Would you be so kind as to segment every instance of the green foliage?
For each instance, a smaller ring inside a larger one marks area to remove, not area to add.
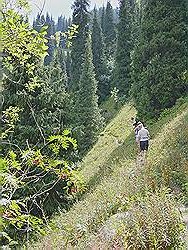
[[[64,32],[63,35],[66,39],[67,43],[67,48],[70,48],[72,45],[72,39],[77,37],[78,31],[77,31],[79,27],[79,25],[72,24],[69,28],[68,31]]]
[[[67,86],[67,77],[65,65],[65,57],[62,48],[57,48],[54,54],[55,54],[52,62],[48,65],[44,67],[39,71],[39,75],[41,79],[42,85],[38,91],[38,93],[32,101],[33,106],[38,102],[38,108],[34,112],[35,118],[40,127],[45,133],[49,135],[53,133],[61,133],[64,128],[68,125],[68,115],[69,117],[68,109],[70,101],[69,100],[69,95],[66,90]],[[39,132],[35,123],[34,127],[37,135]]]
[[[15,123],[19,121],[19,112],[21,111],[20,108],[16,107],[14,107],[10,106],[9,108],[2,112],[2,120],[4,124],[3,128],[3,132],[1,134],[1,140],[6,138],[9,134],[9,133],[14,132],[15,124]]]
[[[56,46],[54,37],[55,31],[55,24],[52,18],[52,16],[51,18],[47,12],[45,20],[45,24],[43,25],[47,26],[47,32],[46,36],[48,49],[48,53],[46,57],[45,56],[44,64],[47,65],[52,61],[54,55],[54,51]]]
[[[109,94],[110,85],[109,80],[109,73],[107,69],[106,57],[105,56],[104,49],[104,45],[102,31],[97,19],[97,12],[95,8],[94,11],[94,15],[92,27],[92,45],[93,59],[93,63],[96,76],[96,80],[98,81],[98,88],[99,102],[104,101]]]
[[[88,35],[89,25],[89,13],[88,9],[89,5],[89,1],[87,0],[75,0],[73,6],[73,14],[72,23],[77,27],[78,25],[77,34],[75,38],[74,36],[72,40],[71,55],[71,62],[72,60],[71,69],[71,83],[70,90],[74,92],[78,90],[78,82],[79,82],[82,69],[83,57],[86,47],[86,43]]]
[[[4,63],[8,68],[11,72],[13,66],[19,62],[19,65],[26,67],[26,72],[32,76],[33,70],[36,66],[29,61],[33,56],[39,60],[45,56],[46,51],[47,47],[45,46],[46,41],[43,36],[47,33],[45,28],[39,33],[29,27],[29,24],[24,22],[20,15],[11,9],[2,14],[4,19],[2,23],[2,49],[7,56],[4,59]],[[12,30],[16,31],[12,34],[11,32]]]
[[[77,194],[83,192],[86,187],[83,179],[76,167],[70,159],[76,149],[77,143],[71,136],[70,131],[63,129],[65,103],[68,96],[65,91],[66,85],[66,75],[64,62],[60,56],[60,51],[58,50],[53,62],[48,67],[43,70],[41,66],[48,49],[46,36],[54,32],[53,27],[41,27],[39,32],[30,27],[24,16],[20,15],[23,6],[26,7],[28,1],[17,1],[20,7],[18,12],[14,5],[10,6],[5,2],[2,10],[3,14],[2,31],[3,67],[4,72],[3,83],[3,94],[4,98],[3,107],[4,109],[2,119],[3,127],[1,133],[3,155],[0,160],[1,172],[0,178],[2,195],[1,204],[1,212],[2,216],[1,223],[2,230],[1,245],[15,245],[31,239],[33,233],[44,233],[43,227],[49,216],[62,207],[66,208],[73,201]]]
[[[77,136],[79,148],[82,153],[87,151],[96,140],[98,133],[102,127],[102,119],[98,105],[97,90],[97,83],[95,79],[93,63],[92,62],[91,39],[89,36],[88,38],[83,59],[84,61],[82,67],[82,74],[81,74],[77,92],[76,92],[74,104],[73,115],[74,115],[73,124],[77,131]]]
[[[107,3],[104,16],[103,27],[104,40],[106,48],[106,53],[107,57],[111,57],[115,51],[115,47],[116,35],[115,27],[113,15],[113,9],[111,4],[110,1],[107,1]]]
[[[187,42],[186,30],[187,28],[187,8],[186,1],[182,0],[183,1],[157,1],[153,0],[151,1],[146,1],[144,8],[142,8],[139,41],[135,48],[133,56],[133,78],[134,82],[132,88],[132,92],[138,112],[141,117],[155,117],[159,116],[160,112],[166,108],[173,106],[178,98],[186,94],[188,87],[188,83],[186,77],[182,77],[186,74]]]
[[[2,48],[4,53],[3,60],[3,69],[4,73],[3,82],[3,89],[2,93],[4,97],[3,108],[4,110],[9,109],[10,106],[19,108],[21,112],[20,121],[22,126],[24,123],[32,125],[30,113],[31,115],[30,107],[29,107],[31,100],[35,94],[35,90],[41,87],[41,80],[36,73],[45,56],[47,52],[47,47],[46,45],[47,41],[44,36],[46,35],[46,27],[42,28],[40,32],[38,32],[31,28],[30,27],[28,22],[25,22],[24,17],[20,15],[20,13],[13,9],[9,8],[5,6],[3,10],[2,35]],[[16,134],[21,137],[21,133],[19,132]],[[18,127],[16,124],[15,131],[17,131]],[[12,143],[13,140],[9,138]],[[32,132],[30,136],[33,136]],[[15,143],[15,136],[14,141]],[[25,137],[24,142],[25,144]]]
[[[131,75],[130,77],[131,69],[131,53],[133,45],[133,41],[131,36],[133,27],[132,28],[133,16],[133,7],[131,1],[126,1],[122,0],[120,5],[119,22],[117,28],[117,46],[115,60],[115,66],[113,74],[113,86],[117,87],[119,90],[119,95],[128,97],[131,86]]]
[[[5,72],[3,82],[3,94],[5,101],[3,104],[4,109],[14,106],[19,107],[21,111],[20,123],[16,125],[13,139],[11,136],[11,141],[17,143],[19,142],[19,146],[25,146],[25,138],[27,138],[28,142],[33,145],[45,140],[44,137],[54,133],[62,132],[64,128],[68,126],[68,115],[69,96],[66,91],[67,85],[67,79],[64,53],[61,47],[58,47],[53,53],[53,61],[48,66],[44,67],[41,64],[46,54],[43,49],[47,50],[49,48],[46,45],[47,41],[45,37],[47,34],[47,26],[42,25],[39,32],[29,27],[29,25],[24,23],[21,17],[16,17],[19,21],[17,24],[10,28],[20,34],[21,33],[23,37],[22,40],[15,40],[20,48],[19,53],[19,58],[16,59],[17,54],[17,50],[12,50],[12,61],[8,62],[7,61],[6,57],[4,57],[5,62],[4,71]],[[72,26],[66,34],[69,44],[76,31],[76,26]],[[9,43],[10,39],[14,41],[14,37],[10,38],[8,31],[6,29],[3,31],[6,35],[4,37],[3,44]],[[54,42],[58,43],[58,33],[54,38]],[[25,44],[30,44],[27,51],[24,49]],[[27,65],[31,65],[32,60],[32,66],[28,72]],[[23,59],[25,55],[27,55],[28,59]],[[35,45],[36,41],[41,47]],[[6,28],[6,20],[4,20],[4,24]],[[31,38],[33,36],[37,38],[35,40]],[[15,12],[15,16],[20,15]],[[43,18],[41,15],[41,23]],[[29,50],[30,46],[32,51]],[[9,16],[7,15],[7,21]]]
[[[66,196],[70,201],[70,196],[74,198],[75,194],[85,191],[85,184],[82,177],[77,170],[72,170],[71,163],[64,159],[60,155],[60,150],[66,150],[70,147],[76,148],[77,146],[76,142],[73,138],[69,137],[71,131],[65,130],[63,134],[64,135],[52,136],[48,139],[48,143],[40,149],[30,149],[22,150],[18,153],[12,150],[9,150],[7,155],[3,158],[0,159],[1,167],[1,174],[0,178],[2,190],[1,209],[2,218],[1,225],[3,228],[3,237],[1,240],[1,245],[12,244],[18,244],[18,239],[27,240],[29,239],[33,232],[38,233],[44,233],[43,227],[46,216],[50,214],[52,209],[54,211],[59,207],[61,207],[60,200],[60,196],[57,203],[56,191],[61,187],[61,200],[66,200]],[[53,206],[49,207],[50,200],[49,193],[53,196]],[[48,147],[51,153],[43,154],[45,147]]]
[[[49,146],[52,150],[54,154],[58,155],[61,148],[64,148],[66,151],[69,147],[70,142],[73,146],[75,150],[77,146],[76,140],[70,137],[67,136],[70,135],[70,131],[68,130],[66,130],[63,132],[63,136],[59,135],[54,135],[49,137],[48,141],[51,143],[51,142],[55,142]]]

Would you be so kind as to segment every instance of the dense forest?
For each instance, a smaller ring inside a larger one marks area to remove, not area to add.
[[[89,0],[75,0],[72,6],[73,14],[71,19],[64,16],[53,17],[48,13],[39,12],[31,25],[28,18],[29,6],[28,0],[18,1],[8,1],[4,0],[2,4],[2,21],[1,25],[2,41],[1,57],[2,65],[2,91],[1,142],[1,155],[0,159],[1,173],[1,220],[2,230],[1,245],[13,247],[28,243],[31,239],[36,239],[39,234],[45,234],[45,226],[56,213],[68,210],[88,190],[84,177],[80,171],[80,165],[83,159],[97,141],[105,127],[118,112],[122,106],[131,101],[137,112],[136,116],[144,122],[151,121],[155,123],[167,109],[171,108],[179,101],[184,100],[188,93],[188,74],[187,70],[188,46],[187,42],[188,14],[187,0],[119,0],[119,8],[114,9],[109,0],[105,6],[91,10]],[[108,108],[109,103],[113,107],[113,111]]]

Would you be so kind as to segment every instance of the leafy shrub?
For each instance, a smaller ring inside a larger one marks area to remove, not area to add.
[[[51,135],[46,144],[39,148],[35,147],[31,148],[28,143],[26,149],[21,149],[18,145],[12,144],[7,141],[1,141],[6,144],[7,144],[11,147],[6,150],[5,156],[0,158],[0,168],[1,172],[0,179],[2,197],[0,202],[2,218],[0,222],[3,230],[0,245],[13,245],[18,244],[18,239],[28,241],[32,232],[45,233],[42,228],[47,217],[63,205],[69,200],[75,197],[76,194],[85,190],[85,184],[78,170],[74,169],[73,164],[65,159],[61,154],[70,148],[75,149],[77,146],[76,142],[70,135],[70,131],[65,130],[62,135]],[[5,118],[4,130],[2,131],[1,138],[5,140],[9,133],[14,132],[14,125],[19,119],[19,109],[13,107],[8,109],[3,113],[6,114]],[[16,150],[12,147],[16,145]]]

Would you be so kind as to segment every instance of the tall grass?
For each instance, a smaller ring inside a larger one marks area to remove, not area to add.
[[[188,104],[183,104],[175,109],[172,113],[163,117],[151,127],[153,138],[151,142],[151,146],[145,166],[138,166],[135,161],[135,150],[134,137],[131,126],[130,119],[135,114],[135,110],[128,105],[124,106],[115,118],[107,127],[94,147],[85,158],[83,164],[82,172],[89,187],[88,192],[67,213],[63,213],[54,219],[52,228],[46,237],[41,240],[41,243],[31,247],[33,249],[70,249],[74,247],[77,249],[87,249],[93,241],[95,246],[97,237],[100,233],[101,229],[108,220],[120,212],[127,212],[134,214],[135,221],[140,223],[142,216],[150,216],[154,218],[156,213],[162,212],[159,215],[164,219],[161,228],[161,232],[165,232],[165,226],[171,229],[165,234],[157,233],[156,237],[152,236],[153,228],[158,228],[157,221],[146,225],[148,233],[146,237],[154,237],[153,242],[157,242],[155,246],[164,246],[164,237],[171,239],[173,231],[176,234],[175,241],[169,240],[168,247],[175,246],[176,242],[180,242],[182,230],[180,214],[177,212],[176,203],[171,201],[168,195],[163,197],[159,190],[169,186],[172,190],[171,194],[176,194],[176,188],[181,195],[185,191],[183,185],[186,185],[188,145],[188,139],[185,131],[188,131]],[[121,244],[127,244],[127,248],[132,249],[143,249],[142,240],[146,246],[151,246],[148,240],[144,241],[141,237],[134,246],[132,242],[124,240],[127,238],[121,229],[112,242],[118,242],[121,237]],[[148,191],[151,195],[140,203],[134,197],[145,197]],[[135,201],[129,209],[124,204],[125,201],[132,199]],[[127,231],[132,230],[129,223],[124,225]],[[153,197],[160,201],[165,201],[158,206]],[[169,213],[165,213],[165,218],[163,210],[167,209],[165,206],[169,208]],[[140,216],[136,217],[135,211],[140,211]],[[107,247],[111,247],[111,242],[106,241]],[[122,228],[122,223],[118,228]],[[146,208],[141,210],[142,206]]]

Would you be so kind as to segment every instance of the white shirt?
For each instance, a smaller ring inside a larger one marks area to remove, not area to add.
[[[149,140],[149,134],[148,130],[143,127],[138,131],[138,137],[139,141],[145,141]]]

